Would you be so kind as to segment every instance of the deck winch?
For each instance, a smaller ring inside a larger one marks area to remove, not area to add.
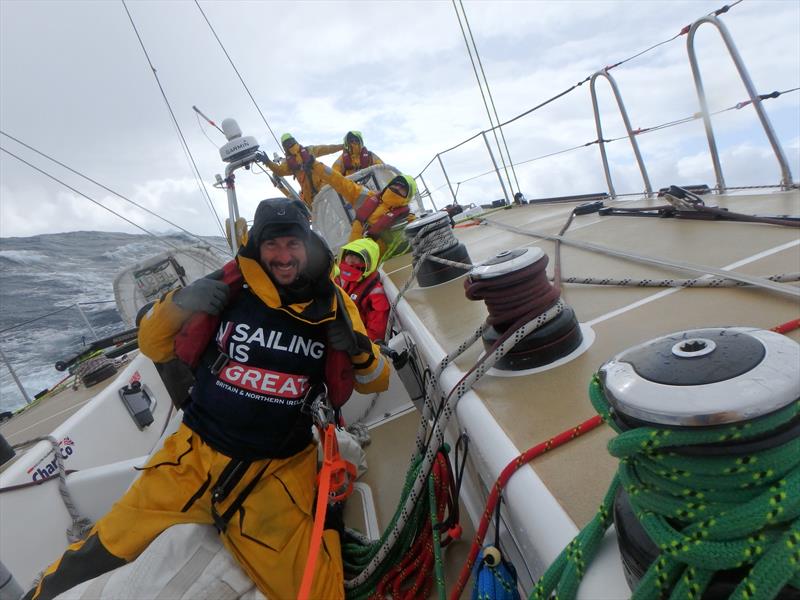
[[[456,278],[467,272],[466,268],[441,263],[431,259],[433,257],[464,264],[472,264],[466,248],[453,234],[449,215],[443,210],[414,221],[405,228],[405,234],[412,247],[414,268],[418,267],[417,278],[420,287],[428,287],[446,282]]]
[[[706,536],[708,518],[724,521],[726,512],[750,502],[757,506],[760,492],[765,494],[764,511],[781,510],[777,487],[786,476],[779,469],[790,467],[800,433],[800,416],[791,409],[800,396],[800,345],[789,338],[769,331],[749,328],[710,328],[673,333],[625,350],[599,369],[602,393],[610,406],[615,428],[622,432],[641,431],[661,446],[643,449],[641,460],[634,455],[628,465],[637,476],[619,486],[614,501],[614,519],[626,577],[632,589],[636,588],[650,567],[663,555],[664,544],[652,539],[642,518],[656,505],[671,503],[681,507],[662,515],[669,527],[698,543],[732,543],[733,537]],[[716,569],[703,598],[727,598],[752,568],[745,559],[738,568]],[[749,540],[766,540],[772,532],[777,536],[786,528],[775,514],[749,534]],[[696,443],[675,443],[674,437],[693,432],[705,436]],[[800,591],[788,585],[781,590],[778,598],[800,598]],[[768,429],[762,426],[770,418],[777,423]],[[769,467],[770,456],[779,466]],[[789,415],[777,420],[782,411]],[[681,504],[689,499],[688,510]]]
[[[489,312],[482,338],[485,349],[491,348],[504,333],[521,318],[530,315],[530,320],[549,309],[559,301],[559,292],[547,280],[546,269],[549,258],[540,248],[530,247],[501,252],[472,270],[465,282],[466,295],[469,300],[484,300]],[[573,309],[565,305],[564,310],[553,319],[518,341],[513,348],[495,364],[495,368],[515,371],[533,368],[548,364],[570,353],[580,345],[583,339],[580,327]]]

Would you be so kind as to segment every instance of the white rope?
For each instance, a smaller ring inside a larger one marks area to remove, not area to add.
[[[596,285],[603,285],[637,287],[669,287],[720,288],[743,287],[750,284],[725,278],[712,278],[706,279],[702,278],[688,279],[642,279],[624,278],[620,279],[610,278],[581,277],[562,278],[561,283]],[[800,273],[793,273],[772,275],[764,278],[770,281],[781,282],[791,282],[800,281]]]
[[[442,221],[437,221],[422,228],[414,237],[411,241],[412,251],[414,261],[423,260],[423,257],[433,252],[443,252],[458,245],[458,241],[449,225],[442,227]]]
[[[435,222],[424,226],[418,231],[410,241],[413,255],[413,269],[409,278],[400,290],[390,306],[390,312],[388,321],[387,330],[391,331],[396,315],[396,308],[405,293],[411,286],[416,279],[417,273],[426,260],[431,259],[434,252],[443,252],[459,244],[449,227],[442,228],[440,223]],[[430,241],[425,240],[427,236],[438,227],[442,233],[430,234]],[[473,265],[461,265],[466,269],[471,269]],[[437,247],[434,242],[442,243]]]
[[[85,379],[95,372],[109,365],[114,366],[113,361],[104,355],[100,355],[86,360],[79,364],[76,370],[75,374],[87,388]]]
[[[486,355],[482,361],[447,394],[439,417],[435,425],[417,476],[406,500],[400,511],[400,515],[386,539],[364,570],[352,579],[345,581],[345,589],[351,589],[363,584],[382,563],[398,539],[402,530],[408,522],[419,499],[436,456],[444,438],[444,433],[459,401],[484,375],[490,369],[522,339],[560,314],[566,306],[560,299],[552,308],[516,330],[497,348],[490,355]],[[444,360],[436,371],[440,373]],[[437,392],[440,382],[436,381]],[[416,453],[412,458],[416,458]]]
[[[563,244],[606,255],[622,258],[636,262],[670,268],[697,273],[702,275],[711,274],[723,278],[739,281],[759,288],[795,298],[800,297],[800,289],[793,286],[783,285],[757,277],[704,265],[697,265],[690,263],[657,258],[626,251],[594,243],[576,240],[563,236],[528,230],[521,228],[486,219],[476,219],[483,223],[501,229],[529,237],[561,242]]]
[[[345,430],[352,435],[354,439],[358,442],[359,446],[363,448],[367,446],[371,443],[371,437],[365,424],[360,422],[356,422],[346,428]]]
[[[59,491],[63,502],[72,520],[71,526],[65,531],[69,542],[72,543],[85,539],[94,524],[88,517],[82,517],[77,509],[66,484],[66,472],[63,463],[63,459],[61,455],[58,441],[53,436],[43,436],[28,440],[13,446],[14,450],[27,448],[41,441],[49,441],[52,447],[52,451],[55,457],[57,469],[57,476],[59,480]]]

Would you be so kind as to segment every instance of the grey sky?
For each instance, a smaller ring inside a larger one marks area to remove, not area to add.
[[[303,143],[338,143],[349,128],[363,131],[368,146],[388,162],[414,175],[437,153],[489,126],[451,2],[200,2],[277,135],[289,130]],[[61,2],[0,0],[0,126],[6,131],[196,233],[220,233],[191,173],[159,91],[120,1]],[[689,22],[722,6],[723,1],[465,2],[466,9],[501,119],[506,120],[574,84],[595,71],[675,35]],[[195,104],[216,121],[235,116],[246,134],[255,135],[269,153],[278,149],[192,1],[132,1],[127,3],[207,185],[223,168],[216,149],[224,140],[218,132],[198,122],[190,107]],[[73,230],[135,231],[131,226],[3,153],[0,157],[0,237]],[[760,93],[792,89],[800,84],[800,2],[745,0],[723,16]],[[686,35],[611,71],[621,89],[634,127],[648,127],[690,115],[699,110],[686,54]],[[515,163],[596,139],[588,84],[505,129]],[[674,183],[715,183],[701,122],[697,121],[639,137],[655,188]],[[777,184],[781,176],[751,107],[722,114],[714,120],[728,185]],[[527,197],[603,191],[605,187],[597,145],[549,159],[521,164],[516,171]],[[726,108],[748,97],[714,28],[705,25],[698,33],[697,46],[711,110]],[[0,144],[148,229],[163,231],[169,227],[3,137]],[[764,104],[789,157],[796,181],[800,175],[800,93],[793,92]],[[492,167],[480,138],[443,157],[454,186]],[[618,193],[644,189],[625,141],[608,145]],[[489,175],[460,184],[459,201],[484,202],[502,196],[495,176]],[[258,199],[276,194],[264,175],[240,178],[242,214],[250,215]],[[606,84],[600,84],[605,138],[624,133]],[[440,169],[432,165],[424,176],[439,206],[450,201]],[[224,216],[225,194],[208,188],[219,213]]]

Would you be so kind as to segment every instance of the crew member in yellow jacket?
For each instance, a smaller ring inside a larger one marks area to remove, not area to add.
[[[343,175],[348,176],[360,170],[371,166],[384,164],[382,160],[374,153],[367,149],[364,145],[362,132],[352,130],[345,135],[342,153],[336,160],[333,165],[333,170]]]
[[[293,175],[301,187],[300,196],[307,206],[311,208],[314,196],[324,184],[310,172],[309,158],[316,158],[338,152],[344,148],[341,144],[329,145],[316,145],[301,147],[290,133],[286,133],[281,136],[281,143],[286,155],[286,160],[280,163],[276,163],[267,158],[264,163],[277,175],[284,176]]]
[[[180,426],[149,461],[131,487],[93,527],[87,539],[70,546],[61,558],[49,568],[27,598],[51,598],[80,583],[135,559],[163,530],[178,523],[207,523],[216,527],[225,546],[266,597],[273,599],[297,598],[312,535],[317,455],[310,416],[301,410],[308,388],[324,381],[330,389],[348,383],[363,394],[388,388],[389,366],[367,337],[355,304],[332,283],[333,257],[325,242],[310,230],[307,214],[299,202],[281,198],[261,201],[245,246],[223,270],[167,295],[150,309],[140,324],[139,341],[142,352],[159,364],[177,358],[193,366],[196,380]],[[343,570],[338,529],[324,529],[310,596],[314,598],[344,599]],[[340,364],[343,357],[346,367],[332,376],[331,364]]]
[[[312,173],[324,184],[328,184],[355,208],[355,219],[352,223],[349,240],[352,241],[366,236],[375,240],[381,249],[380,261],[409,252],[410,246],[404,235],[403,226],[416,218],[408,204],[416,193],[416,183],[413,177],[406,175],[399,175],[392,179],[381,191],[377,192],[355,182],[310,157],[308,161]]]

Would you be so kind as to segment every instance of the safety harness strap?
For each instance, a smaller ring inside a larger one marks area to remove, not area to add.
[[[298,596],[298,600],[308,600],[313,580],[313,575],[318,556],[322,538],[325,519],[328,505],[327,501],[330,488],[331,465],[326,462],[323,465],[319,475],[320,482],[317,496],[315,516],[312,532],[310,546]]]
[[[241,480],[251,463],[247,461],[232,460],[222,473],[212,493],[211,502],[211,511],[215,526],[221,534],[225,531],[230,520],[239,509],[260,480],[272,461],[270,460],[260,469],[249,483],[239,494],[224,513],[220,515],[216,510],[216,504],[223,501]]]

